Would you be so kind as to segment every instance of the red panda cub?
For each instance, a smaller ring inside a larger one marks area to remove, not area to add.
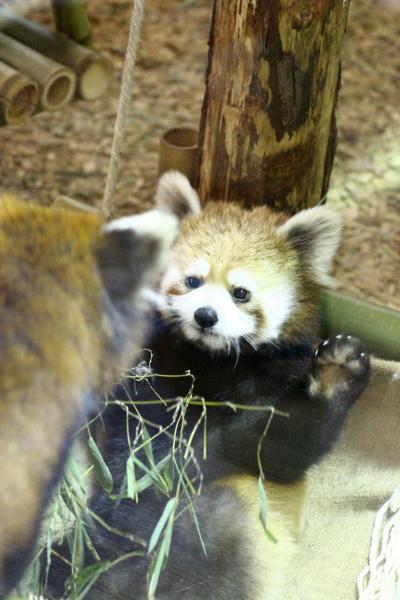
[[[142,337],[146,307],[146,290],[154,285],[165,265],[169,248],[177,233],[178,218],[164,207],[133,217],[117,219],[103,226],[100,216],[45,208],[4,196],[0,201],[0,366],[0,598],[4,598],[15,586],[29,561],[43,513],[62,469],[73,435],[132,360]]]
[[[320,286],[330,283],[330,269],[340,238],[340,218],[326,206],[307,209],[290,218],[262,206],[248,211],[237,204],[209,202],[202,212],[197,195],[183,176],[172,171],[160,179],[157,195],[159,204],[179,213],[181,205],[192,205],[192,215],[184,220],[161,285],[160,306],[145,346],[152,352],[148,377],[125,380],[113,393],[115,399],[102,414],[102,453],[113,475],[116,500],[98,488],[91,499],[91,508],[107,525],[90,531],[90,539],[100,558],[114,564],[96,579],[86,597],[94,600],[117,599],[145,600],[148,596],[160,600],[285,600],[299,531],[307,471],[331,449],[342,429],[349,409],[368,383],[370,361],[360,341],[346,335],[320,342],[318,330],[318,297]],[[62,554],[68,559],[67,547],[58,547],[50,565],[48,598],[72,597],[73,582]],[[145,486],[134,502],[127,492],[127,461],[135,456],[138,477],[149,475],[143,464],[159,471],[156,487]],[[170,549],[160,560],[154,550],[157,535],[166,543],[166,524],[173,515],[173,529]],[[153,442],[150,456],[138,428],[144,422]],[[154,593],[154,573],[159,559],[163,565]],[[93,550],[87,549],[87,565],[95,562]],[[175,496],[175,506],[168,498]]]

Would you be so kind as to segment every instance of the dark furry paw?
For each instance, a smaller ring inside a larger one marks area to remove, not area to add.
[[[338,335],[324,341],[317,349],[315,354],[313,374],[310,390],[310,394],[317,394],[325,396],[329,400],[338,397],[342,397],[350,402],[355,400],[365,388],[369,380],[370,366],[369,356],[361,340],[352,336]]]

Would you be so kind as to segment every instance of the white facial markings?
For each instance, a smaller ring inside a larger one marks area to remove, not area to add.
[[[207,260],[203,258],[199,258],[187,268],[185,270],[185,276],[194,276],[200,279],[206,279],[210,272],[210,266]]]
[[[283,280],[279,283],[268,286],[268,282],[262,282],[265,291],[258,290],[257,280],[252,275],[249,271],[244,268],[238,268],[231,270],[228,274],[228,282],[233,287],[243,287],[251,292],[254,303],[261,307],[266,320],[266,325],[262,331],[257,332],[255,336],[249,336],[259,343],[278,338],[281,331],[282,327],[289,317],[295,304],[295,294],[291,285],[287,282]]]
[[[210,270],[209,263],[203,259],[198,259],[188,269],[180,270],[174,266],[170,267],[162,283],[162,293],[166,293],[170,285],[182,284],[187,276],[193,276],[205,279],[204,283],[198,288],[188,289],[182,294],[172,294],[167,298],[168,306],[162,310],[167,317],[169,316],[178,323],[182,332],[186,338],[194,342],[199,342],[213,351],[228,350],[238,346],[240,339],[245,339],[255,347],[265,342],[276,340],[279,336],[283,326],[288,320],[296,305],[296,293],[295,288],[283,273],[269,272],[262,276],[244,268],[231,269],[227,274],[228,285],[207,282],[206,275]],[[196,310],[203,307],[212,307],[218,315],[218,323],[203,332],[193,317]],[[230,292],[236,287],[243,287],[251,292],[249,303],[242,304],[234,301]],[[264,316],[264,324],[258,322],[254,309],[258,309]]]
[[[281,331],[282,327],[289,317],[295,304],[295,293],[292,287],[289,283],[283,283],[275,286],[262,294],[261,303],[262,309],[266,318],[266,326],[260,334],[260,340],[266,341],[278,338]]]
[[[179,269],[174,264],[170,264],[167,269],[161,281],[160,289],[163,294],[167,293],[169,288],[178,282],[181,278],[181,274]]]
[[[206,344],[215,349],[223,347],[226,343],[226,338],[231,339],[239,338],[244,335],[252,335],[255,331],[255,319],[250,315],[240,310],[233,301],[230,294],[222,285],[210,284],[206,283],[200,287],[190,291],[186,294],[173,297],[170,307],[173,312],[177,313],[182,320],[182,326],[185,333],[189,339],[202,339]],[[194,314],[197,309],[206,306],[212,307],[216,312],[218,316],[218,322],[214,325],[210,331],[215,337],[202,333],[199,328],[194,319]],[[217,336],[221,336],[220,341]]]
[[[251,292],[255,292],[257,288],[257,284],[254,278],[249,271],[243,268],[236,268],[229,271],[227,275],[227,279],[229,284],[232,288],[244,288]]]

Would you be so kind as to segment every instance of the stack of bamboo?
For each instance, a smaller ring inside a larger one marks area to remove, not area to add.
[[[64,107],[75,95],[86,100],[95,100],[105,92],[109,84],[112,73],[112,63],[100,54],[75,42],[59,33],[49,31],[42,26],[17,15],[0,5],[0,124],[14,124],[22,121],[38,110],[56,111]]]

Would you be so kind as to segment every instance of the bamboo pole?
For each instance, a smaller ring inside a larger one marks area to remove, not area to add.
[[[22,122],[32,114],[36,108],[39,98],[39,88],[37,83],[23,75],[4,63],[0,61],[0,124],[16,124]]]
[[[360,337],[371,352],[382,358],[400,361],[400,312],[354,298],[345,294],[330,290],[324,290],[321,299],[321,317],[324,333],[329,335],[343,333],[354,335]]]
[[[81,0],[52,0],[52,8],[57,30],[65,34],[73,40],[81,44],[89,44],[91,40],[91,27],[83,4]]]
[[[160,139],[159,160],[159,176],[169,170],[177,170],[186,175],[191,183],[194,183],[197,153],[198,133],[197,129],[190,127],[175,127],[164,132]]]
[[[78,44],[58,33],[51,32],[42,26],[17,15],[11,11],[0,7],[0,30],[17,40],[51,59],[69,67],[74,70],[78,77],[77,92],[80,97],[90,101],[99,98],[109,87],[113,71],[112,62],[99,53]]]
[[[39,84],[41,89],[40,96],[40,104],[42,109],[50,111],[58,110],[67,104],[73,97],[76,85],[76,76],[73,71],[45,57],[10,37],[0,32],[0,59],[14,68],[30,77]]]
[[[338,87],[340,51],[347,18],[349,0],[270,0],[266,1],[242,0],[215,0],[209,43],[209,60],[199,139],[199,192],[202,199],[228,199],[244,201],[247,205],[268,204],[278,209],[293,212],[317,203],[326,193],[334,154],[336,133],[334,115]]]

